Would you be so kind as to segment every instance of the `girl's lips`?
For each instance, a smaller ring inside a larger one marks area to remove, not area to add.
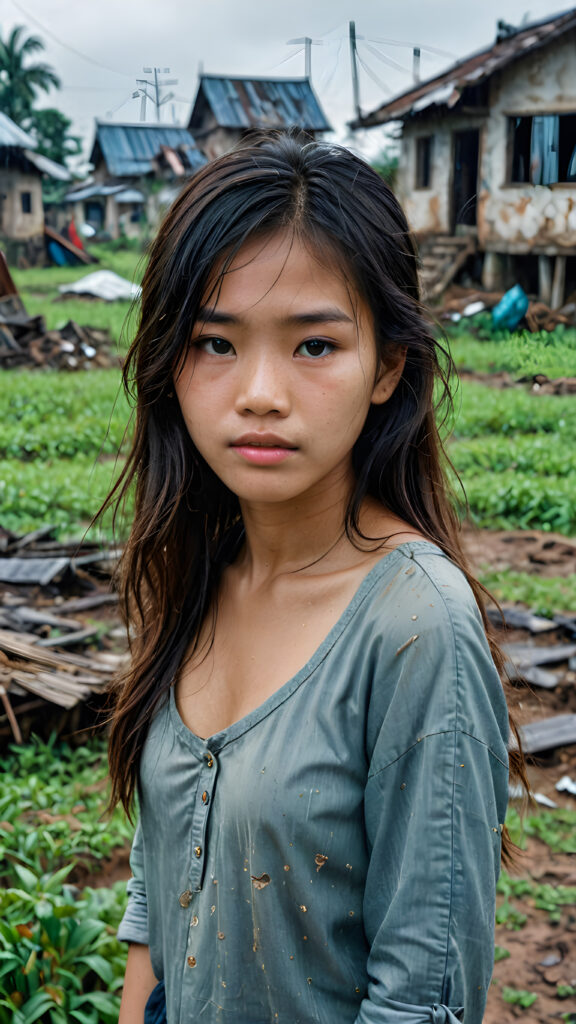
[[[275,465],[290,457],[295,453],[296,449],[280,445],[260,444],[247,442],[232,444],[233,449],[245,460],[256,465]]]

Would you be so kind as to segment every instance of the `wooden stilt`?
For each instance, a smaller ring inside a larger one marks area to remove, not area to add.
[[[563,306],[565,289],[566,261],[566,256],[562,255],[556,255],[555,260],[554,273],[552,285],[550,305],[552,309],[557,309]]]

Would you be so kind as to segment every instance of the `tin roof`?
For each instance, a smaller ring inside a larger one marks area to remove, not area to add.
[[[36,149],[37,145],[33,138],[21,128],[5,114],[0,112],[0,146],[7,147],[17,147],[31,149]]]
[[[499,22],[499,34],[494,44],[459,61],[445,72],[417,85],[351,123],[352,128],[377,126],[394,120],[403,120],[432,106],[452,108],[456,106],[464,89],[470,86],[476,86],[504,67],[551,42],[576,27],[576,7],[562,13],[516,29]]]
[[[160,153],[163,146],[175,149],[184,156],[190,169],[194,170],[206,162],[204,156],[198,151],[194,140],[188,129],[177,125],[150,123],[146,122],[133,124],[110,123],[97,121],[95,139],[90,160],[97,163],[99,149],[110,175],[116,177],[138,177],[152,172],[154,160]]]
[[[330,131],[331,127],[325,116],[308,78],[288,79],[282,78],[224,77],[206,74],[201,76],[189,124],[190,131],[199,133],[204,127],[203,113],[207,103],[219,127],[237,129],[266,128],[286,128],[295,126],[312,131]]]

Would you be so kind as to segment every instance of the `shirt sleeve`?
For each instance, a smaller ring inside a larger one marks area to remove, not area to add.
[[[118,929],[117,936],[120,940],[145,945],[149,945],[148,918],[148,910],[146,892],[144,881],[144,860],[142,832],[140,823],[138,823],[133,842],[130,859],[130,864],[133,876],[127,883],[127,891],[129,898],[127,907]]]
[[[465,593],[463,602],[449,588],[436,596],[428,616],[420,615],[410,643],[397,646],[381,667],[373,688],[393,688],[372,743],[370,772],[365,795],[365,819],[370,858],[364,900],[365,930],[370,947],[367,994],[360,1007],[355,1024],[481,1024],[494,956],[495,889],[500,866],[501,834],[507,799],[507,713],[503,693],[472,594]]]

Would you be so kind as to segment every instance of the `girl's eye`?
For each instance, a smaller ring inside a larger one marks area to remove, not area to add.
[[[335,346],[331,343],[322,339],[318,339],[311,339],[303,343],[298,347],[297,352],[300,355],[316,358],[328,355],[334,350]]]
[[[232,344],[227,340],[220,338],[200,338],[197,343],[198,347],[209,354],[220,355],[224,356],[233,354],[234,350]]]

